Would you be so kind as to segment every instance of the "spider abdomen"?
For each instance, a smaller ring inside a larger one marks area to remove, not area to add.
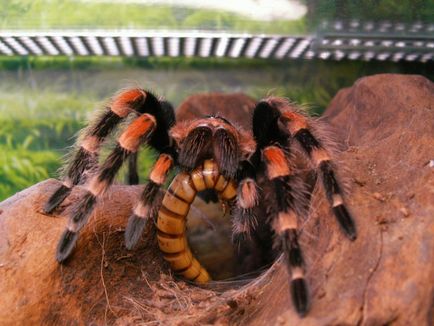
[[[202,166],[195,169],[190,173],[184,172],[179,173],[174,179],[170,185],[163,199],[161,207],[158,213],[157,224],[157,237],[159,246],[165,260],[168,261],[173,270],[187,279],[192,280],[198,283],[207,283],[211,278],[206,270],[193,256],[188,244],[185,232],[186,226],[186,220],[190,207],[197,193],[206,189],[213,189],[218,192],[221,199],[225,201],[233,200],[236,196],[236,184],[231,180],[226,180],[220,173],[216,163],[212,160],[205,160]]]

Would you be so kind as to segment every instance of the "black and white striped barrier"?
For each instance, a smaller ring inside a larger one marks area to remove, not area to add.
[[[420,36],[419,34],[412,36],[403,35],[391,36],[372,33],[359,33],[332,31],[319,33],[318,36],[296,36],[240,34],[216,32],[180,31],[143,31],[135,30],[101,31],[96,30],[86,31],[0,31],[0,55],[38,56],[42,55],[55,56],[115,56],[138,57],[197,57],[256,58],[282,60],[299,59],[312,59],[316,58],[340,60],[344,59],[357,60],[390,60],[397,61],[401,60],[426,62],[434,59],[434,32],[430,35]]]
[[[425,62],[432,61],[434,56],[434,24],[411,23],[413,24],[382,22],[364,22],[354,21],[344,22],[337,21],[329,23],[324,23],[311,45],[312,50],[317,57],[324,59],[332,58],[339,60],[343,58],[347,58],[351,60],[361,60],[400,61],[400,60]]]

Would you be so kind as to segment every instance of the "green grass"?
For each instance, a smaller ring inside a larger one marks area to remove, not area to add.
[[[76,94],[56,93],[48,91],[40,92],[27,89],[24,92],[20,91],[10,91],[2,94],[0,106],[0,142],[8,144],[13,147],[23,146],[24,143],[26,149],[35,150],[42,150],[63,147],[67,139],[71,137],[81,126],[82,122],[86,117],[87,112],[95,105],[96,99]]]
[[[191,29],[224,30],[247,32],[274,33],[288,33],[297,34],[305,32],[304,19],[294,21],[282,20],[276,20],[268,22],[261,22],[232,13],[223,11],[152,5],[128,3],[124,4],[118,3],[93,3],[69,0],[38,0],[34,1],[28,0],[0,0],[0,27],[4,29],[13,28],[39,28],[43,29],[54,28],[133,28],[156,29]]]
[[[59,165],[60,157],[56,152],[48,150],[38,151],[29,150],[24,146],[17,148],[11,147],[9,143],[5,145],[0,145],[0,150],[2,154],[0,160],[1,167],[0,170],[0,201],[19,191],[49,177],[52,172],[58,169]]]
[[[83,109],[87,104],[86,98],[79,98],[73,95],[42,92],[26,89],[20,91],[11,89],[1,91],[0,114],[0,149],[2,153],[0,164],[0,200],[6,198],[12,194],[37,182],[55,175],[60,165],[62,155],[66,146],[70,145],[72,141],[71,137],[81,126],[86,113]]]

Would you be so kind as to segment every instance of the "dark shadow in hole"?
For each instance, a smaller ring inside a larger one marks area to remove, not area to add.
[[[210,274],[214,282],[214,287],[217,283],[221,283],[222,288],[232,288],[243,285],[256,278],[270,267],[280,255],[280,251],[273,245],[274,237],[270,225],[265,217],[266,205],[261,205],[257,212],[258,224],[255,231],[247,241],[243,241],[238,245],[232,244],[232,223],[228,212],[224,213],[216,193],[212,188],[202,192],[200,192],[191,206],[190,212],[187,218],[188,222],[187,234],[192,252]],[[306,188],[305,199],[306,213],[311,200],[311,194],[317,181],[316,174],[312,171],[304,171],[300,176],[304,181]]]
[[[232,223],[228,212],[224,213],[221,203],[209,199],[207,204],[202,198],[207,199],[217,197],[214,191],[207,190],[205,194],[199,193],[192,205],[188,216],[187,233],[191,249],[194,255],[208,271],[214,281],[224,281],[229,284],[233,281],[237,284],[243,283],[244,284],[258,276],[272,264],[275,258],[276,254],[272,249],[272,232],[267,224],[258,225],[257,232],[252,234],[252,238],[237,245],[233,244],[232,239]]]

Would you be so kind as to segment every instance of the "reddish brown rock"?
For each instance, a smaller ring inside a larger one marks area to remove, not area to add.
[[[205,114],[210,115],[219,115],[231,121],[237,121],[240,126],[247,130],[251,129],[251,117],[256,103],[254,99],[242,93],[225,94],[219,93],[205,93],[191,96],[181,103],[176,112],[177,121],[181,121],[194,119]]]
[[[138,187],[115,186],[98,205],[92,221],[83,231],[74,255],[66,265],[60,267],[54,260],[55,246],[64,226],[70,201],[80,195],[80,189],[75,190],[56,218],[45,216],[38,212],[57,181],[46,181],[15,195],[0,204],[0,325],[59,324],[113,324],[122,325],[156,321],[163,324],[326,325],[432,325],[434,280],[434,168],[429,163],[434,157],[434,84],[420,76],[379,75],[360,79],[353,87],[339,91],[323,118],[336,128],[336,134],[346,150],[337,157],[346,165],[350,191],[346,199],[357,222],[358,239],[352,243],[343,236],[328,209],[321,190],[316,194],[310,218],[304,223],[301,239],[307,260],[311,297],[311,310],[303,320],[298,318],[291,306],[285,268],[278,262],[264,275],[240,289],[227,290],[228,285],[217,284],[212,287],[217,290],[200,289],[184,282],[174,281],[160,255],[150,232],[137,249],[129,252],[123,246],[123,231],[132,203],[140,191]]]

